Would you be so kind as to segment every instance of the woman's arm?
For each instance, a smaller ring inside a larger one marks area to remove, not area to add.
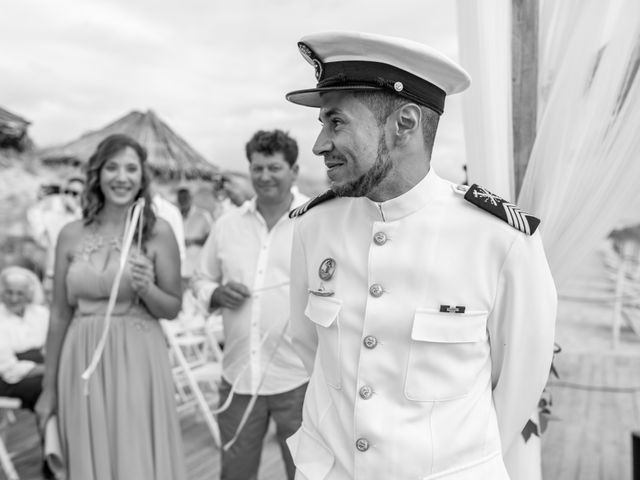
[[[73,307],[68,303],[67,296],[66,278],[72,250],[77,238],[81,235],[81,224],[79,220],[68,224],[62,229],[58,237],[56,248],[53,287],[53,297],[45,350],[45,369],[43,381],[43,393],[40,397],[36,409],[42,423],[57,409],[57,395],[56,388],[61,348],[74,312]]]
[[[133,285],[142,300],[151,314],[157,318],[172,319],[176,317],[180,310],[182,297],[181,274],[181,266],[178,245],[170,225],[159,217],[155,223],[154,234],[148,243],[147,247],[149,258],[142,258],[134,253],[131,258]]]

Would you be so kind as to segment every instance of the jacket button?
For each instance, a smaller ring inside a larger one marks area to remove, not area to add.
[[[376,337],[369,335],[364,338],[363,343],[366,348],[371,349],[375,348],[377,345],[378,341]]]
[[[368,450],[370,445],[369,444],[368,440],[364,438],[359,438],[356,442],[356,447],[360,452],[364,452]]]
[[[364,385],[366,386],[361,387],[359,391],[359,394],[362,399],[366,400],[370,399],[373,394],[373,390],[370,386]]]
[[[383,232],[378,232],[374,234],[373,239],[374,243],[379,246],[383,245],[387,242],[387,237],[385,233]]]
[[[371,284],[369,291],[372,296],[376,298],[380,297],[383,293],[383,287],[379,284],[373,284],[372,286]]]

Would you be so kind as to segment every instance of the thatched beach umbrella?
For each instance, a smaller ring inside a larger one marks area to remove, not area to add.
[[[5,148],[14,148],[20,151],[24,150],[33,144],[27,135],[27,128],[31,122],[1,107],[0,108],[0,149]]]
[[[128,135],[135,139],[147,149],[150,168],[155,175],[167,180],[179,179],[183,178],[190,179],[198,178],[211,179],[217,176],[219,168],[210,163],[156,115],[153,111],[149,110],[145,113],[134,111],[99,130],[88,132],[76,140],[63,145],[47,148],[36,153],[45,165],[66,165],[76,159],[85,164],[98,145],[108,135],[119,133]]]

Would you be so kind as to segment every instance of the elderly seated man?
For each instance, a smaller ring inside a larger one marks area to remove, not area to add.
[[[41,391],[42,376],[44,371],[44,361],[42,349],[46,339],[49,317],[49,309],[41,304],[44,299],[40,282],[32,272],[22,267],[12,266],[0,271],[0,396],[20,398],[23,407],[33,410]]]

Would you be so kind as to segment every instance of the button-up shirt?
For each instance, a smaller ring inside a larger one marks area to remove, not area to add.
[[[49,310],[45,306],[33,304],[26,306],[23,317],[19,317],[7,309],[4,304],[0,304],[0,376],[6,383],[16,383],[22,380],[35,365],[33,361],[19,360],[16,355],[30,350],[42,348],[45,342],[48,328],[49,316]]]
[[[315,207],[296,220],[292,248],[291,337],[311,375],[300,430],[288,440],[296,467],[307,478],[328,480],[381,479],[504,480],[508,478],[501,455],[517,437],[536,406],[548,376],[553,347],[556,295],[538,231],[530,237],[467,201],[450,184],[432,172],[405,194],[378,204],[366,198],[338,198]],[[331,273],[320,278],[317,271],[331,259]]]
[[[231,281],[240,282],[248,287],[252,294],[238,309],[221,308],[225,337],[223,364],[223,376],[231,385],[238,381],[236,389],[237,393],[267,395],[285,392],[300,386],[308,380],[308,375],[292,346],[289,338],[283,335],[289,315],[289,290],[291,243],[294,223],[285,213],[270,230],[257,208],[255,198],[226,213],[217,220],[201,252],[200,260],[195,272],[192,284],[198,300],[208,308],[213,291],[219,286]],[[306,197],[293,190],[292,208],[306,202]]]

